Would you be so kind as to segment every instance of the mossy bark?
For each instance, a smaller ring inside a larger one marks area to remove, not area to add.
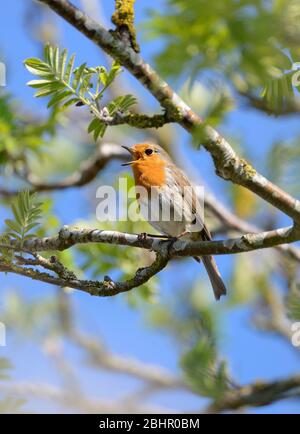
[[[137,44],[135,27],[134,26],[134,6],[135,0],[115,0],[115,11],[112,17],[112,22],[116,25],[117,31],[119,35],[123,40],[127,36],[132,47],[136,52],[140,51],[139,45]]]

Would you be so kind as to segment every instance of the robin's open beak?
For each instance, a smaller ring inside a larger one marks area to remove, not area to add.
[[[122,145],[121,146],[125,149],[133,156],[134,156],[134,153],[132,149],[126,146]],[[136,161],[137,160],[134,160],[126,163],[120,164],[123,166],[125,166],[130,165]]]

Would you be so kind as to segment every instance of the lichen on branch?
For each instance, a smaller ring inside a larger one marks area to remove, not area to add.
[[[115,0],[115,11],[111,18],[114,25],[116,25],[116,32],[122,40],[127,39],[132,47],[136,52],[140,52],[140,48],[137,42],[136,37],[136,31],[134,25],[134,17],[135,19],[134,10],[134,6],[135,0]]]

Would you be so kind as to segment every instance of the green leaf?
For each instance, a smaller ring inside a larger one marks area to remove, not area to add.
[[[99,73],[99,77],[103,85],[106,86],[107,84],[108,76],[107,71],[105,67],[101,67]]]
[[[132,95],[127,95],[123,96],[120,96],[116,98],[108,104],[108,109],[111,115],[112,115],[118,111],[127,112],[129,108],[137,103],[137,102],[136,98]]]
[[[84,63],[78,68],[74,71],[74,76],[72,84],[72,88],[75,90],[76,90],[83,76],[85,68],[86,68],[86,63]]]
[[[96,129],[99,125],[99,123],[103,123],[97,118],[93,118],[88,127],[88,133],[90,133]]]
[[[60,50],[58,46],[54,47],[48,44],[44,47],[44,59],[32,58],[26,59],[24,63],[29,72],[41,78],[27,82],[27,85],[36,89],[35,97],[50,97],[48,104],[48,108],[57,107],[64,109],[79,102],[89,107],[92,113],[99,113],[99,102],[102,97],[104,92],[111,84],[121,71],[120,65],[116,62],[113,63],[111,68],[108,72],[103,66],[89,67],[85,63],[74,69],[75,57],[75,53],[68,59],[68,53],[66,49]],[[116,98],[108,104],[108,110],[112,115],[118,111],[126,112],[133,105],[137,102],[135,97],[131,95],[125,95]],[[93,119],[88,127],[88,131],[93,133],[95,140],[97,140],[99,136],[103,137],[107,127],[104,123]]]
[[[63,81],[64,78],[64,75],[65,71],[67,56],[67,51],[68,50],[64,49],[61,54],[59,61],[59,65],[60,77]]]
[[[46,61],[50,66],[51,63],[50,52],[51,46],[50,44],[46,44],[44,47],[44,57]]]
[[[283,72],[281,76],[270,79],[261,92],[261,96],[265,101],[269,108],[276,114],[280,114],[294,97],[294,90],[292,84],[292,78],[293,70],[292,72],[284,73]]]
[[[297,288],[290,292],[289,296],[288,296],[286,304],[288,316],[291,320],[296,321],[300,321],[300,285],[298,284]]]
[[[7,245],[8,247],[10,244],[10,238],[8,234],[9,233],[5,233],[1,235],[0,236],[0,256],[2,261],[8,262],[12,262],[12,261],[14,257],[14,253],[12,249],[4,247]]]
[[[15,220],[10,219],[6,219],[5,222],[7,226],[10,230],[8,233],[8,235],[20,241],[22,246],[24,241],[32,234],[28,233],[35,227],[39,224],[39,220],[41,215],[41,203],[37,202],[36,194],[32,194],[27,190],[20,192],[14,201],[12,205],[12,209]]]
[[[47,80],[43,79],[45,80],[32,80],[26,83],[27,85],[31,87],[36,88],[44,87],[46,85],[53,83],[51,80]]]
[[[35,97],[40,97],[52,95],[54,93],[64,88],[63,84],[55,82],[47,85],[46,85],[39,90],[35,93]]]
[[[21,232],[22,226],[20,225],[16,222],[10,219],[5,219],[5,223],[11,230],[16,232],[17,233]]]
[[[17,208],[15,203],[12,204],[12,209],[15,220],[18,225],[22,226],[22,222],[24,218],[23,208]]]
[[[75,104],[80,101],[80,99],[76,97],[74,98],[72,98],[67,101],[64,103],[63,103],[61,107],[64,108],[66,108],[74,104]]]
[[[216,400],[221,399],[224,394],[228,389],[229,381],[225,371],[224,363],[217,363],[215,349],[209,339],[203,338],[187,353],[182,357],[181,364],[182,367],[188,382],[193,390],[202,396],[212,397]]]
[[[53,58],[53,66],[54,70],[56,73],[60,74],[59,67],[59,50],[58,46],[56,46],[54,47]]]
[[[104,123],[100,122],[99,122],[98,126],[94,129],[94,132],[93,137],[96,142],[99,137],[103,137],[107,127]]]
[[[74,64],[75,58],[75,54],[74,54],[71,56],[66,68],[66,72],[64,78],[65,81],[69,84],[70,84],[71,74],[72,76]]]
[[[73,92],[68,90],[60,93],[57,93],[52,97],[47,106],[49,108],[53,106],[57,105],[61,102],[66,99],[70,96],[73,95]]]
[[[118,74],[120,74],[122,70],[120,64],[116,61],[114,61],[112,65],[112,67],[107,76],[106,81],[105,87],[108,87],[114,80]]]

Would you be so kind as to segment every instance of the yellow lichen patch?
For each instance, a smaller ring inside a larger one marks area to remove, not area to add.
[[[135,0],[116,0],[115,5],[115,11],[112,17],[112,22],[116,25],[117,29],[124,27],[128,29],[128,33],[130,34],[131,42],[133,49],[138,52],[140,51],[139,47],[136,40],[136,33],[134,25],[134,6]]]
[[[243,167],[243,170],[246,176],[250,178],[251,178],[256,175],[256,171],[245,159],[241,159],[240,162]]]

